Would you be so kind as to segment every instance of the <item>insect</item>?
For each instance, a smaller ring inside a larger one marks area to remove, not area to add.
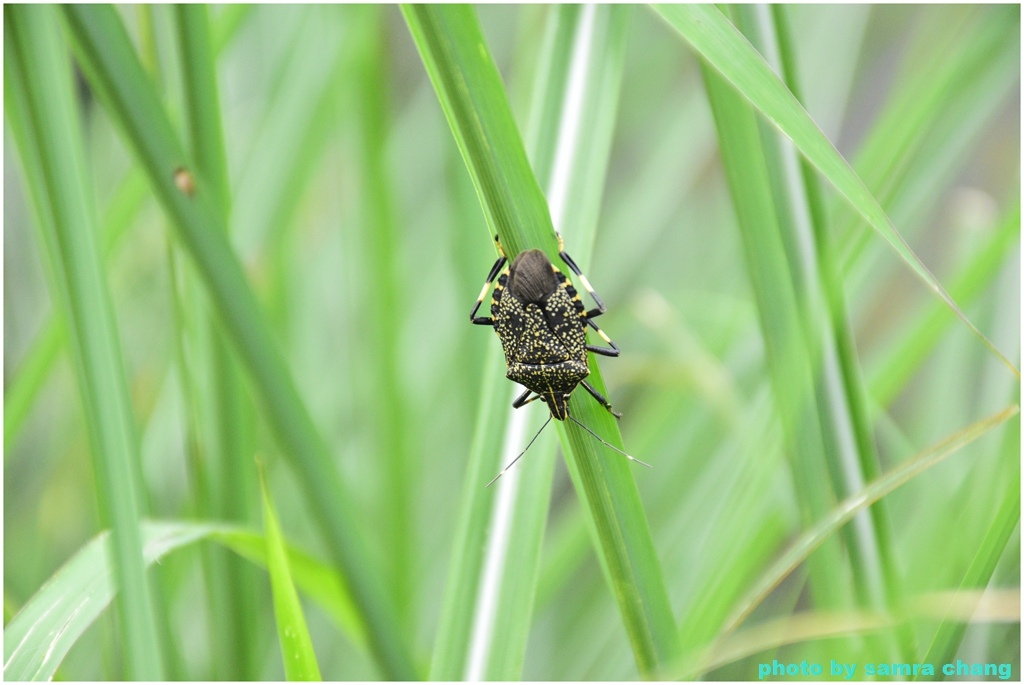
[[[183,167],[181,167],[175,170],[173,177],[175,185],[180,191],[188,197],[194,196],[196,190],[195,179],[189,171]]]
[[[524,386],[526,390],[511,405],[517,409],[538,399],[546,404],[550,412],[548,419],[523,451],[490,482],[488,486],[502,475],[522,456],[551,419],[572,420],[608,447],[645,466],[649,465],[619,450],[569,414],[568,399],[577,386],[581,386],[616,418],[622,418],[605,397],[585,379],[590,373],[587,352],[613,357],[619,356],[620,350],[592,320],[606,311],[605,306],[577,265],[565,251],[563,240],[559,234],[559,256],[575,275],[597,305],[595,309],[587,310],[572,284],[541,250],[531,249],[518,254],[510,265],[499,240],[495,237],[500,256],[492,267],[470,315],[472,324],[492,326],[500,339],[506,360],[507,378]],[[477,316],[481,304],[496,277],[489,317]],[[609,347],[588,344],[586,334],[589,325]]]

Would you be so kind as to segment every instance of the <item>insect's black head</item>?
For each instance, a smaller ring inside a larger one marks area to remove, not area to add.
[[[550,410],[552,417],[563,422],[569,415],[568,405],[569,395],[552,392],[547,394],[542,394],[541,398]]]
[[[516,257],[509,270],[508,289],[515,297],[525,303],[532,303],[541,305],[559,288],[559,283],[554,273],[553,266],[545,253],[537,249],[532,249],[521,253]]]

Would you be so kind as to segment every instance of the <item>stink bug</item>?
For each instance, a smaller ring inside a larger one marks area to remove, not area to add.
[[[587,311],[573,285],[540,249],[532,249],[521,253],[506,267],[508,260],[496,235],[499,257],[492,267],[470,315],[472,324],[492,326],[501,341],[509,379],[527,388],[512,404],[517,409],[537,399],[545,403],[551,414],[541,429],[553,418],[562,421],[568,419],[578,424],[601,442],[634,461],[649,466],[611,445],[569,414],[568,399],[577,386],[581,385],[616,418],[622,417],[604,396],[585,380],[590,373],[587,351],[617,358],[620,350],[592,320],[607,309],[577,265],[565,251],[562,239],[559,234],[559,256],[576,276],[598,306]],[[490,317],[476,316],[483,300],[499,272],[500,276],[493,290]],[[605,347],[587,344],[586,327],[592,327],[609,346]],[[504,474],[523,455],[525,449],[488,484]]]

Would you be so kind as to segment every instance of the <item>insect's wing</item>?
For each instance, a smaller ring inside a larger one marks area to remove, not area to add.
[[[560,286],[556,292],[549,297],[544,306],[544,313],[547,327],[564,348],[564,359],[586,360],[586,340],[585,323],[581,313],[582,306],[574,290],[570,292],[571,286],[561,272],[556,271],[556,275],[560,282]]]
[[[495,330],[501,342],[507,365],[516,361],[520,342],[527,327],[527,320],[528,316],[523,303],[503,287],[507,278],[503,275],[499,284],[502,288],[495,290],[494,304],[492,306],[492,314]]]

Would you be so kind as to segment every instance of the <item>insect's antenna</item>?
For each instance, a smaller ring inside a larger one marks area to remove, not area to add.
[[[523,451],[484,487],[488,487],[492,484],[512,467],[525,453],[537,438],[550,421],[552,417],[549,414],[549,417],[537,432]]]
[[[588,432],[603,444],[621,454],[630,460],[649,468],[653,468],[652,466],[630,455],[606,441],[582,423],[569,414],[568,418]]]

